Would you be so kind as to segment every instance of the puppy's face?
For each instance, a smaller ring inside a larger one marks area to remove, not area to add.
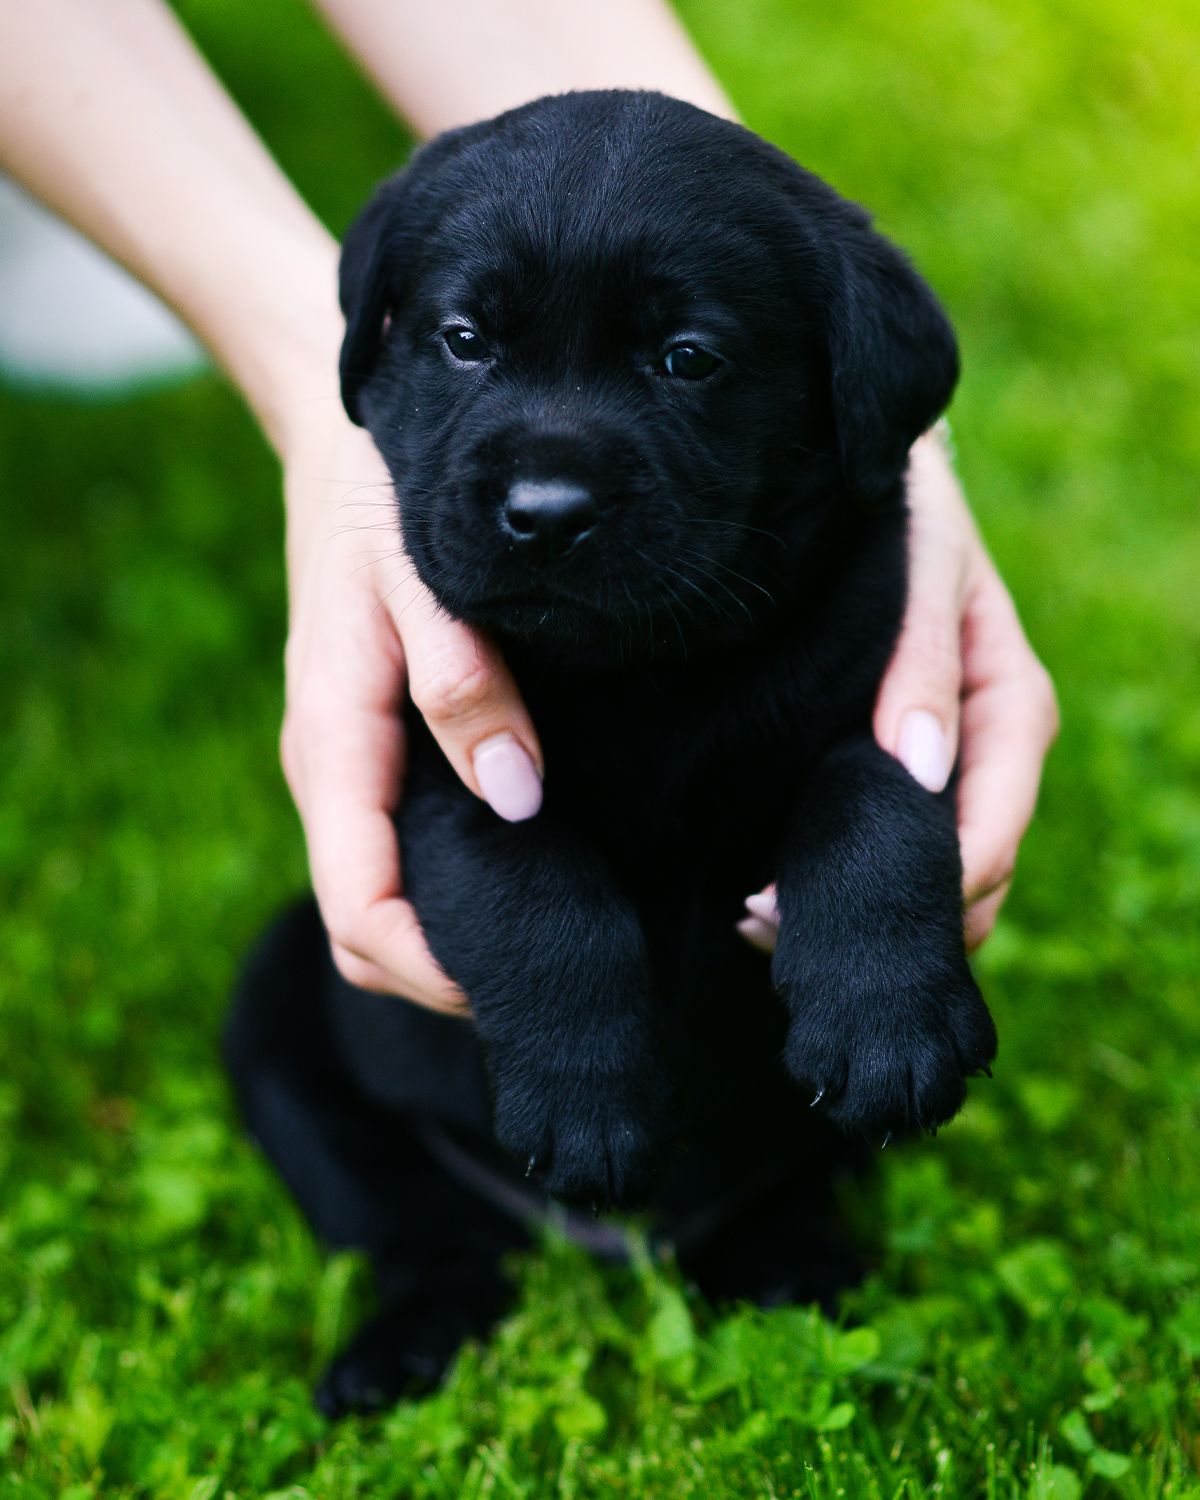
[[[908,446],[947,400],[955,375],[954,341],[931,295],[899,255],[870,230],[864,215],[746,131],[662,96],[607,92],[548,99],[436,141],[378,195],[350,231],[343,259],[342,294],[348,325],[341,366],[347,410],[368,426],[395,479],[406,545],[421,576],[452,614],[476,624],[588,655],[686,651],[694,643],[746,634],[787,584],[788,563],[837,508],[895,503]]]

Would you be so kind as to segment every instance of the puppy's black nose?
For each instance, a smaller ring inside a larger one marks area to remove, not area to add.
[[[510,486],[503,508],[503,519],[510,536],[516,541],[547,556],[561,555],[589,532],[597,517],[596,501],[590,491],[582,485],[562,479],[519,479]]]

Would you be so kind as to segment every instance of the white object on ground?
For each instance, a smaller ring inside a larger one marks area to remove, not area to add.
[[[0,175],[0,381],[69,391],[103,393],[131,385],[185,378],[204,364],[200,346],[172,313],[136,280],[63,221],[50,213],[10,180]]]

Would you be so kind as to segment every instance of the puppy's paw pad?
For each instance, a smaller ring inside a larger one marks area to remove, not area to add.
[[[793,1017],[784,1058],[789,1072],[808,1093],[812,1103],[844,1131],[883,1136],[933,1129],[951,1120],[965,1102],[965,1078],[984,1070],[995,1054],[996,1040],[992,1020],[964,961],[960,967],[893,990],[864,985],[836,996],[824,985],[807,984],[792,996]]]
[[[659,1094],[637,1096],[637,1090],[620,1087],[598,1088],[594,1083],[542,1080],[505,1088],[497,1093],[495,1123],[498,1140],[552,1196],[570,1204],[610,1209],[635,1207],[646,1200],[665,1151],[665,1101]]]
[[[617,1120],[591,1131],[556,1130],[553,1158],[543,1180],[548,1193],[564,1202],[601,1209],[631,1208],[646,1202],[661,1160],[661,1145],[638,1123]]]

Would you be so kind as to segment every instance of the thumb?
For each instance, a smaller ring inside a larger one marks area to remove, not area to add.
[[[874,732],[881,747],[896,757],[922,786],[934,793],[942,791],[948,782],[957,752],[962,678],[961,620],[962,604],[962,552],[952,537],[933,528],[914,525],[911,548],[909,600],[899,640],[879,689],[874,716]]]
[[[483,636],[445,614],[410,569],[402,589],[388,599],[405,655],[410,697],[462,782],[506,820],[519,821],[535,815],[542,803],[542,754],[536,731],[513,678],[497,648]]]

